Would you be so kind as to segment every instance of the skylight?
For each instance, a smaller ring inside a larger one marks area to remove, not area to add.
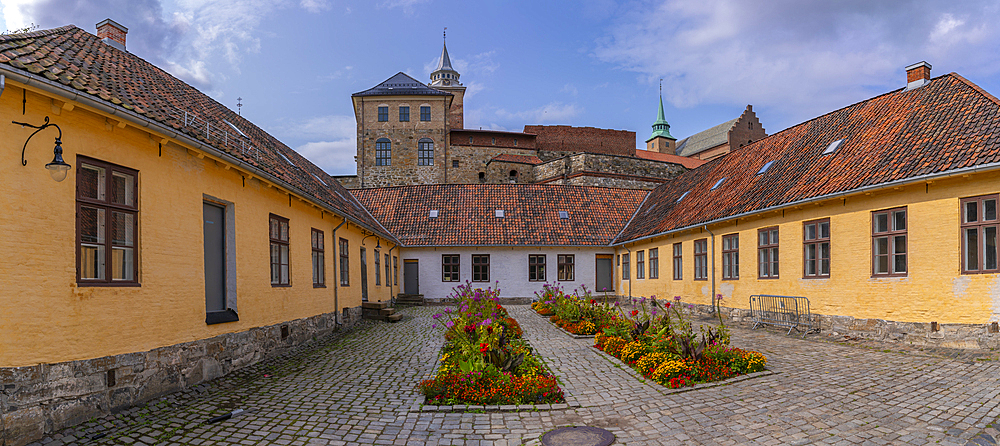
[[[437,210],[430,210],[429,213],[429,218],[437,218],[439,214],[439,211]]]
[[[561,219],[568,219],[569,217],[568,212],[566,211],[560,211],[558,212],[560,220]]]
[[[227,124],[235,131],[240,135],[244,137],[248,137],[241,130],[232,123],[226,120],[222,120]]]
[[[504,210],[500,209],[496,209],[498,210],[495,210],[495,217],[498,218],[503,218],[504,216]]]
[[[714,190],[718,188],[726,179],[726,177],[722,177],[724,178],[719,179],[710,190]]]
[[[315,178],[323,184],[323,185],[328,187],[328,184],[324,181],[318,176],[314,174],[312,174]]]
[[[822,155],[827,155],[832,153],[838,149],[842,144],[844,140],[840,138],[840,140],[833,141],[822,153]]]
[[[279,150],[276,150],[276,151],[280,157],[290,164],[294,166],[296,165]]]
[[[757,175],[760,175],[768,171],[768,169],[772,166],[775,161],[773,160],[768,162],[758,171]]]
[[[678,203],[684,199],[690,192],[691,191],[687,191],[683,193],[676,201]]]

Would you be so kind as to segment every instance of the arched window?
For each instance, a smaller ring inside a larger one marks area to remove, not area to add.
[[[485,173],[483,172],[479,172],[478,175],[479,180],[481,183],[485,182]]]
[[[511,170],[509,173],[509,182],[512,183],[516,183],[518,174],[517,170]]]
[[[418,143],[418,165],[423,166],[428,166],[433,165],[434,155],[434,145],[433,140],[426,138],[421,138]]]
[[[391,143],[389,139],[385,138],[381,138],[376,141],[375,157],[376,159],[376,166],[389,166],[391,163]]]

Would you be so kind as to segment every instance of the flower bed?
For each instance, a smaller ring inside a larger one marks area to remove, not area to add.
[[[761,353],[728,346],[730,335],[720,315],[718,327],[700,327],[697,334],[682,311],[681,296],[676,296],[672,302],[643,298],[626,302],[625,308],[618,302],[596,301],[584,288],[584,294],[567,295],[558,288],[547,284],[537,295],[540,300],[531,305],[540,314],[551,313],[550,320],[570,333],[579,334],[596,333],[595,346],[634,368],[645,377],[672,389],[728,379],[736,376],[763,371],[766,365],[766,357]]]
[[[554,375],[549,372],[527,342],[522,339],[522,331],[515,319],[509,317],[505,308],[498,303],[499,289],[474,289],[467,284],[455,288],[451,300],[454,305],[433,316],[435,320],[434,328],[442,328],[446,340],[436,377],[419,383],[427,404],[444,405],[466,404],[475,405],[506,405],[562,403],[565,399]]]

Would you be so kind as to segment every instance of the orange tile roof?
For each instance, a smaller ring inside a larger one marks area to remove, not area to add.
[[[524,164],[535,165],[541,164],[542,160],[536,156],[523,155],[511,154],[500,154],[490,160],[490,161],[518,163]]]
[[[643,150],[636,150],[636,157],[651,160],[679,164],[689,169],[693,169],[706,163],[708,161],[681,156]]]
[[[406,246],[607,246],[634,213],[648,191],[600,187],[529,184],[477,184],[473,185],[443,184],[439,185],[405,186],[357,190],[351,192]],[[567,211],[569,219],[561,219],[558,211]],[[504,218],[495,217],[495,210],[504,210]],[[439,211],[436,218],[429,218],[431,209]]]
[[[64,90],[69,94],[77,94],[116,109],[119,115],[130,116],[140,122],[150,120],[236,158],[242,163],[270,174],[281,182],[298,189],[316,202],[349,217],[372,230],[385,231],[339,182],[293,150],[250,122],[198,90],[157,67],[134,55],[105,44],[97,37],[73,25],[53,29],[0,36],[0,69]],[[197,120],[197,125],[189,125],[192,119]],[[212,132],[205,133],[206,123]]]
[[[620,243],[801,202],[829,197],[895,182],[914,181],[922,176],[945,173],[958,169],[1000,163],[1000,101],[955,73],[933,78],[930,83],[909,91],[901,89],[872,98],[823,115],[767,137],[685,173],[654,190],[616,241]],[[844,139],[843,143],[833,154],[821,155],[833,141]],[[758,175],[760,169],[771,160],[773,164],[766,173]],[[716,191],[710,188],[724,177]]]

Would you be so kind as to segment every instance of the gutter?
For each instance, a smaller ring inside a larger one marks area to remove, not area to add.
[[[702,227],[706,225],[721,223],[731,220],[743,218],[791,207],[838,198],[845,198],[863,193],[904,186],[922,182],[941,180],[963,175],[1000,170],[1000,162],[984,164],[942,172],[927,174],[849,190],[780,204],[761,209],[723,217],[693,224],[621,242],[613,241],[610,246],[619,246],[625,243],[633,243]]]
[[[334,287],[335,311],[334,313],[336,325],[343,325],[343,323],[340,319],[341,311],[339,307],[339,295],[338,290],[340,286],[340,281],[339,274],[335,274],[334,281]],[[336,235],[337,230],[348,222],[347,218],[345,217],[343,222],[333,229],[332,234],[332,239],[337,247],[338,239]],[[337,261],[339,257],[336,250],[334,250],[334,258],[335,272],[339,272],[337,268],[339,265]]]
[[[13,80],[28,86],[34,86],[42,90],[81,104],[116,117],[122,117],[142,127],[148,128],[167,137],[220,158],[224,161],[257,177],[266,179],[271,182],[277,184],[302,197],[312,197],[308,193],[277,178],[271,174],[244,162],[224,151],[219,150],[213,146],[203,143],[164,125],[117,106],[111,106],[93,99],[89,95],[85,95],[72,91],[57,83],[46,79],[23,75],[4,66],[0,66],[0,79],[6,74]],[[344,213],[316,200],[310,200],[333,214],[338,215]],[[349,216],[344,216],[357,225],[373,232],[381,232]],[[392,234],[386,232],[387,238],[392,239]]]

